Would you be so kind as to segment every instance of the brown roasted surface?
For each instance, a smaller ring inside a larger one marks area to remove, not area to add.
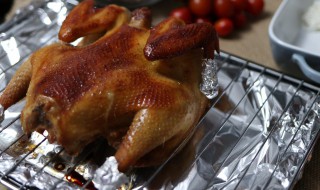
[[[125,8],[112,5],[98,10],[93,8],[93,1],[82,1],[68,16],[63,24],[59,33],[59,38],[66,43],[56,43],[43,48],[34,53],[28,61],[24,63],[13,78],[0,98],[0,104],[7,108],[23,97],[26,93],[26,105],[22,113],[21,119],[23,128],[26,133],[47,130],[49,134],[48,138],[50,142],[56,142],[61,145],[71,154],[79,153],[83,147],[100,136],[106,137],[111,146],[117,149],[115,157],[119,163],[119,170],[126,171],[132,166],[148,166],[157,164],[166,159],[198,121],[207,105],[208,101],[198,88],[201,81],[201,58],[213,58],[214,49],[218,50],[218,44],[214,30],[209,24],[199,24],[185,25],[182,21],[169,18],[150,30],[151,15],[148,9],[142,8],[131,13]],[[84,36],[80,46],[73,46],[68,43],[73,41]]]

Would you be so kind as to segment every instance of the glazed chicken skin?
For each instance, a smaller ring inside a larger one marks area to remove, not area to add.
[[[0,98],[0,103],[5,109],[26,96],[26,104],[22,112],[21,119],[23,129],[28,135],[34,131],[48,131],[48,139],[51,143],[55,142],[63,146],[67,152],[74,155],[80,152],[85,146],[99,137],[105,137],[110,145],[116,149],[115,156],[119,164],[118,169],[125,172],[132,167],[152,166],[163,162],[181,142],[198,121],[208,105],[208,100],[199,90],[202,67],[201,63],[203,58],[213,58],[215,50],[219,49],[216,34],[212,26],[206,23],[185,25],[180,19],[168,18],[151,29],[151,14],[148,9],[143,8],[130,12],[125,8],[114,5],[99,9],[94,9],[92,0],[88,0],[81,3],[73,9],[62,24],[59,34],[59,38],[62,42],[47,46],[34,53],[17,71]],[[85,37],[79,46],[73,46],[69,43],[81,37]]]

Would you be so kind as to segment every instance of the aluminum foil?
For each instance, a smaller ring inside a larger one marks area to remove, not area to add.
[[[212,99],[212,106],[194,130],[173,155],[163,165],[153,168],[137,169],[126,174],[131,181],[121,187],[139,189],[291,189],[296,182],[319,134],[319,88],[295,79],[267,69],[236,57],[221,53],[211,64],[218,64],[217,74],[219,81],[219,92],[216,97]],[[83,186],[88,189],[103,187],[105,181],[94,178],[106,159],[114,154],[106,144],[105,140],[99,139],[76,157],[69,156],[59,145],[49,144],[46,138],[46,134],[39,134],[35,132],[29,137],[23,134],[20,123],[20,113],[24,105],[23,100],[5,111],[4,119],[0,126],[0,172],[1,182],[13,188],[28,187],[37,187],[41,189],[79,189]],[[72,1],[49,0],[51,1],[34,1],[32,5],[21,12],[26,15],[18,16],[8,24],[0,26],[0,87],[2,91],[18,67],[32,52],[41,47],[57,40],[57,32],[68,11],[78,2]],[[216,84],[213,79],[209,84]]]
[[[217,65],[214,59],[204,59],[202,64],[203,66],[202,77],[202,81],[200,85],[200,89],[203,94],[209,99],[212,99],[216,97],[218,93],[218,84],[217,69]]]

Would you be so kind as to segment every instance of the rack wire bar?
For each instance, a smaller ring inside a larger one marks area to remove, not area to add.
[[[24,23],[23,21],[20,25],[17,25],[18,28],[12,27],[14,28],[9,29],[5,34],[0,37],[1,40],[2,38],[2,43],[4,43],[8,41],[9,40],[15,40],[16,42],[16,47],[10,47],[10,49],[13,48],[20,50],[22,45],[23,46],[29,49],[30,49],[30,53],[35,50],[46,44],[50,40],[48,39],[43,40],[42,38],[48,34],[48,33],[52,33],[50,37],[48,38],[57,37],[56,32],[58,29],[58,16],[57,16],[52,19],[50,24],[40,25],[35,31],[34,29],[30,31],[25,30],[24,27],[27,28],[29,27],[26,25],[34,25],[35,20],[40,20],[41,20],[39,14],[41,13],[36,13],[31,16],[31,17],[26,19]],[[4,51],[3,52],[0,56],[0,60],[3,61],[4,57],[8,55],[7,51],[2,50]],[[33,47],[37,47],[34,49],[30,48],[30,46],[25,46],[32,44],[33,44]],[[43,41],[39,43],[35,43],[41,39]],[[2,64],[1,68],[4,70],[3,66]],[[21,41],[20,38],[24,38]],[[56,27],[56,29],[53,28]],[[18,33],[16,32],[19,31]]]
[[[65,174],[64,177],[59,179],[51,188],[51,190],[55,190],[58,186],[60,184],[64,182],[65,182],[64,179],[65,177],[70,175],[76,168],[79,164],[79,163],[84,161],[91,153],[98,150],[99,148],[99,146],[94,146],[96,147],[91,148],[88,150],[83,151],[79,157],[77,157],[77,159],[75,163],[74,163],[72,167],[71,166]]]
[[[64,180],[65,176],[66,176],[70,175],[72,171],[76,168],[78,164],[86,158],[86,156],[90,155],[88,154],[86,154],[86,155],[82,157],[82,159],[77,161],[67,172],[63,178],[58,179],[56,183],[54,183],[54,184],[50,189],[50,190],[54,190],[58,188],[56,187],[63,182],[64,182]]]
[[[230,157],[231,152],[233,152],[241,140],[244,135],[248,130],[251,125],[256,117],[257,117],[259,113],[265,105],[266,103],[269,99],[278,86],[282,78],[282,76],[281,76],[276,83],[276,84],[261,105],[255,113],[252,118],[249,122],[245,129],[245,131],[241,134],[239,138],[231,150],[227,152],[228,156],[227,157],[223,159],[223,161],[218,168],[214,169],[217,171],[213,177],[212,178],[212,179],[216,177],[217,176],[222,167]],[[221,126],[222,127],[225,123]],[[232,114],[231,112],[230,116]]]
[[[88,179],[86,183],[79,189],[83,190],[86,190],[88,186],[92,183],[93,178],[89,178],[91,179]]]
[[[144,184],[143,186],[147,186],[156,176],[163,168],[168,162],[170,160],[181,150],[190,139],[194,133],[200,125],[197,125],[181,144],[170,156],[162,165],[158,167],[158,168]],[[236,74],[222,91],[222,92],[218,94],[218,95],[213,102],[211,106],[214,107],[221,99],[226,93],[226,92],[234,83],[241,75],[246,67],[248,63],[247,61],[244,65],[243,63],[239,69],[239,72]],[[220,52],[220,54],[224,55],[219,58],[222,59],[223,64],[218,68],[217,73],[218,74],[226,63],[228,63],[227,61],[230,57],[230,55],[223,52]],[[191,165],[189,169],[186,169],[187,172],[192,166]],[[201,122],[200,120],[199,123]]]
[[[43,138],[41,142],[39,143],[26,154],[15,163],[2,177],[3,178],[7,177],[11,172],[15,170],[18,165],[22,163],[22,161],[24,161],[30,154],[34,152],[34,150],[40,146],[46,139],[47,138]]]
[[[8,30],[16,25],[16,23],[20,23],[24,20],[29,17],[32,17],[33,15],[31,11],[21,11],[21,13],[17,15],[16,16],[14,19],[15,20],[9,21],[1,25],[0,26],[0,32],[4,32]],[[32,8],[33,10],[36,9],[42,8],[45,4],[45,2],[41,2],[40,4],[39,2],[35,4],[32,4]]]
[[[0,134],[6,129],[9,127],[19,119],[20,119],[20,114],[18,117],[14,118],[13,119],[13,120],[8,123],[8,124],[3,127],[0,128]]]
[[[314,137],[311,142],[312,142],[312,143],[306,154],[304,156],[302,160],[300,160],[302,161],[300,162],[304,164],[300,164],[299,168],[298,169],[295,173],[293,178],[291,182],[290,188],[288,189],[293,189],[295,184],[296,183],[292,183],[299,180],[298,178],[302,176],[298,175],[302,173],[303,166],[304,168],[305,163],[307,163],[307,160],[308,158],[312,153],[314,146],[319,138],[320,136],[320,127],[315,133]]]
[[[240,76],[242,74],[248,63],[247,63],[243,65],[242,66],[239,70],[239,73],[233,78],[232,79],[228,84],[223,90],[222,92],[218,94],[218,96],[214,101],[212,105],[213,108],[222,98],[226,93],[226,92],[234,83]],[[218,75],[220,70],[220,68],[218,71]],[[261,73],[262,75],[262,72]]]
[[[27,189],[29,184],[34,178],[42,172],[43,172],[45,168],[57,158],[58,158],[58,157],[64,150],[62,147],[54,156],[49,159],[50,160],[46,162],[37,172],[38,173],[36,173],[32,176],[31,177],[27,182],[22,185],[21,185],[19,189]]]
[[[299,132],[302,126],[303,126],[309,115],[312,109],[312,107],[315,103],[318,98],[320,92],[318,92],[314,98],[310,107],[307,111],[305,115],[304,116],[302,121],[297,129],[296,133],[294,135],[291,140],[289,144],[281,155],[280,157],[283,158],[283,156],[288,150],[293,143],[295,139],[298,134],[298,130]],[[276,172],[279,167],[280,163],[281,165],[282,160],[280,160],[276,165],[276,166],[272,173],[271,172],[271,176],[273,176],[275,172]],[[263,187],[266,188],[268,186],[273,178],[269,178],[269,179],[265,186]]]
[[[2,72],[0,72],[0,74],[7,72],[9,70],[14,67],[16,69],[12,71],[16,71],[21,64],[27,59],[25,58],[28,58],[30,54],[27,54],[25,55],[21,58],[20,59],[16,64],[10,64],[10,66],[2,68],[2,70],[1,68]],[[46,41],[40,44],[39,49],[42,45],[43,46],[52,40],[56,38],[56,35],[51,36],[47,41]],[[1,61],[3,61],[2,59]]]
[[[277,72],[275,72],[272,70],[268,70],[268,72],[269,76],[271,72],[272,76],[278,76],[279,74],[280,78],[278,79],[277,86],[281,80],[281,82],[286,81],[286,82],[289,81],[290,83],[294,83],[299,82],[298,86],[294,94],[284,110],[276,123],[278,123],[283,115],[292,103],[293,99],[298,91],[299,91],[302,86],[305,88],[309,88],[308,89],[313,91],[319,88],[311,84],[307,84],[303,81],[300,81],[294,78],[292,78],[289,76],[287,76]],[[274,124],[271,131],[268,136],[269,137],[274,129],[276,124]],[[147,184],[150,183],[151,180],[147,182]],[[272,91],[276,90],[275,89],[274,87]],[[250,65],[251,67],[256,65]],[[259,151],[260,152],[262,147],[264,146],[262,146]],[[269,94],[270,96],[273,92]],[[261,110],[261,107],[258,109]],[[195,164],[195,162],[192,163]],[[251,121],[249,124],[250,125]],[[267,137],[266,140],[268,139]],[[196,160],[198,159],[197,157]],[[154,172],[157,173],[159,172]],[[260,70],[259,68],[258,70]],[[201,156],[201,153],[200,154]],[[251,163],[252,165],[252,162]]]
[[[244,95],[243,93],[243,95],[238,102],[234,107],[229,114],[220,125],[219,129],[212,138],[212,141],[209,142],[199,154],[196,158],[192,165],[194,165],[198,159],[207,149],[212,143],[214,139],[214,138],[220,131],[223,126],[225,126],[225,125],[230,118],[241,103],[247,95],[248,95],[252,88],[254,84],[259,78],[257,78],[255,82],[253,82],[246,90]],[[262,75],[264,71],[261,71],[261,73],[259,73],[259,77],[260,76]],[[253,120],[255,117],[252,118],[252,119]]]
[[[21,139],[26,135],[24,134],[23,134],[16,139],[8,146],[4,149],[2,151],[1,149],[0,156],[2,155],[10,148]]]
[[[286,110],[287,110],[289,106],[292,101],[294,96],[305,82],[301,81],[295,93],[292,97],[290,101],[287,105]],[[275,86],[274,87],[272,91],[264,102],[265,103],[269,97],[274,91],[276,87],[279,83],[282,79],[282,77],[281,76],[278,80],[277,85]],[[232,86],[231,84],[236,80],[232,80],[227,86],[221,94],[223,94],[226,93],[227,89]],[[229,115],[228,118],[231,116],[235,109],[236,109],[243,98],[241,98],[241,99],[238,103],[233,109]],[[265,69],[263,69],[257,78],[258,80],[261,76],[265,71]],[[254,83],[255,82],[253,82],[244,96],[248,95],[248,93]],[[2,177],[1,180],[2,180],[4,184],[9,183],[4,181],[8,180],[4,177]],[[60,179],[59,182],[56,183],[54,187],[56,187],[59,183],[63,182],[63,179]],[[256,115],[254,115],[250,122],[248,126],[249,126],[253,119],[258,113],[258,110],[256,114]],[[19,188],[26,188],[26,184],[24,184]],[[89,184],[91,181],[91,179],[89,179],[89,180],[85,185],[85,186]],[[5,176],[9,174],[14,168],[5,174]],[[15,165],[15,167],[20,163],[21,163],[23,159],[19,161],[19,163]],[[242,70],[247,67],[247,63],[242,69]],[[77,162],[73,167],[73,169],[77,166]],[[261,110],[263,106],[263,105],[258,109],[259,110]],[[224,161],[221,166],[225,163],[225,159]],[[51,161],[46,164],[46,166],[47,166]],[[45,166],[40,170],[42,171]],[[238,76],[234,78],[237,78],[241,75]],[[279,123],[281,116],[278,121]],[[235,148],[233,148],[230,152],[234,149]],[[223,95],[220,95],[220,96],[221,97]],[[285,112],[281,113],[284,114]],[[17,120],[18,118],[14,119]],[[225,123],[226,121],[222,122]],[[11,124],[7,125],[10,126],[10,125]],[[268,134],[271,135],[271,133]],[[30,151],[29,155],[31,153]],[[2,131],[4,130],[3,128]],[[241,71],[240,73],[242,73]],[[11,123],[13,123],[12,121]],[[9,146],[8,148],[10,148]],[[5,152],[4,150],[3,152]],[[223,127],[223,124],[222,125]],[[260,149],[261,151],[261,148]],[[248,168],[249,170],[249,167]]]
[[[276,127],[276,126],[280,121],[282,117],[286,112],[286,110],[288,110],[290,106],[293,101],[296,94],[301,87],[304,82],[302,81],[301,81],[294,94],[287,105],[286,106],[284,110],[281,114],[281,115],[274,124],[271,129],[271,132],[268,134],[263,143],[260,147],[258,151],[255,155],[251,162],[249,164],[246,168],[244,173],[239,181],[238,185],[237,183],[237,188],[239,184],[245,175],[248,171],[250,167],[250,166],[258,156],[261,151],[263,148],[268,139],[272,134],[275,131]]]

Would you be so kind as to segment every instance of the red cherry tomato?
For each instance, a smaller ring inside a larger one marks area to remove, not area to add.
[[[233,23],[230,19],[226,18],[222,18],[218,20],[217,20],[214,25],[216,31],[220,37],[224,37],[228,36],[232,33],[234,26],[233,28]]]
[[[233,3],[232,4],[231,0],[214,0],[213,10],[216,15],[220,18],[228,18],[232,17],[235,11]]]
[[[260,15],[263,10],[264,5],[264,1],[262,0],[248,0],[247,9],[248,12],[254,16],[256,16]]]
[[[202,23],[206,22],[211,23],[211,20],[208,18],[205,17],[201,18],[203,17],[198,17],[197,19],[196,17],[195,23]]]
[[[192,14],[189,9],[189,8],[185,6],[186,7],[180,7],[172,10],[170,14],[170,16],[181,19],[182,20],[186,23],[191,23],[192,21]]]
[[[246,25],[247,21],[247,19],[246,14],[242,11],[237,13],[236,13],[234,17],[233,18],[234,24],[236,28],[242,28]]]
[[[234,5],[236,11],[240,11],[245,10],[248,2],[246,1],[248,0],[231,0]]]
[[[212,4],[211,0],[189,0],[189,5],[188,5],[192,13],[196,15],[196,16],[200,16],[200,17],[209,15],[211,11]]]

